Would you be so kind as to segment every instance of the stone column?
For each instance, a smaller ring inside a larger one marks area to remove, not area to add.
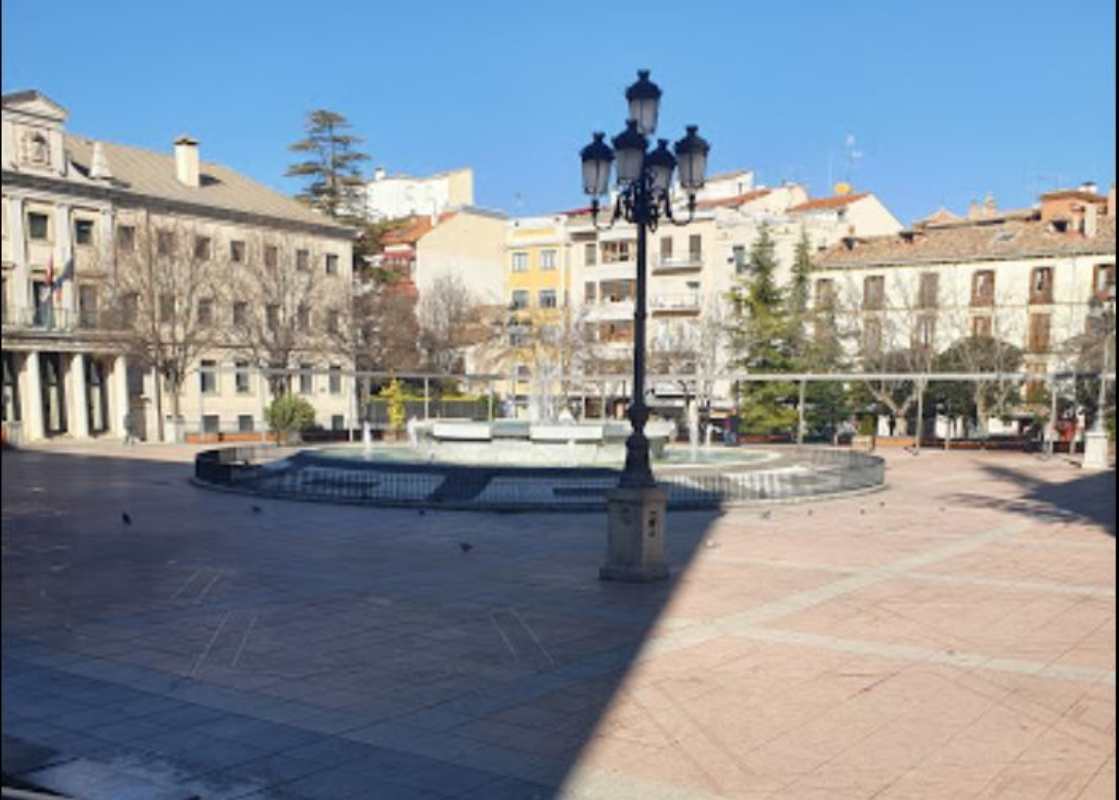
[[[89,438],[88,398],[88,391],[85,372],[85,355],[80,353],[70,354],[68,373],[70,388],[69,432],[71,437],[82,439]]]
[[[71,217],[69,204],[59,203],[55,209],[54,278],[59,288],[56,298],[56,309],[61,311],[59,322],[65,326],[70,324],[76,320],[77,300],[75,286],[75,274],[73,266],[68,264],[73,255]],[[58,284],[63,275],[67,276],[65,280]]]
[[[25,354],[24,368],[21,373],[21,387],[22,419],[26,427],[25,441],[35,441],[45,438],[45,430],[42,405],[42,390],[39,351],[31,351]]]
[[[112,434],[123,438],[125,434],[124,418],[129,411],[129,405],[127,371],[127,358],[123,355],[119,355],[114,358],[110,388],[110,397],[109,410]]]
[[[9,287],[9,298],[14,308],[25,309],[29,306],[30,291],[24,219],[24,201],[22,196],[14,195],[9,198],[10,251],[14,266],[12,273],[12,283]]]

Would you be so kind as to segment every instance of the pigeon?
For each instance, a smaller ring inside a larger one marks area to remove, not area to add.
[[[123,512],[121,516],[122,522],[126,525],[132,525],[132,518],[127,512]]]
[[[261,507],[257,506],[258,505],[253,505],[252,508],[252,512],[255,513],[261,513],[262,511]]]
[[[866,512],[865,508],[860,508],[859,512],[861,516],[866,514]]]
[[[473,545],[468,542],[460,542],[459,545],[460,548],[463,553],[468,553],[473,549]]]
[[[886,504],[885,501],[880,501],[879,506],[882,508],[884,508]]]
[[[814,512],[812,511],[814,510],[810,509],[806,512],[808,516],[812,516]]]
[[[764,519],[768,519],[772,516],[771,515],[772,512],[767,510],[761,514],[761,518]]]

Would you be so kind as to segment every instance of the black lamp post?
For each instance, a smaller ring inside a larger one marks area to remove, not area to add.
[[[607,229],[621,219],[637,227],[636,276],[636,299],[634,317],[634,373],[632,398],[628,415],[632,425],[632,433],[627,440],[625,468],[620,481],[620,487],[637,489],[655,486],[650,463],[649,444],[644,432],[649,413],[644,397],[647,300],[647,233],[655,230],[662,220],[672,224],[685,225],[694,218],[695,194],[704,184],[709,144],[699,136],[697,126],[687,126],[685,136],[674,144],[675,156],[670,152],[667,139],[659,139],[656,148],[648,152],[648,138],[656,132],[661,90],[649,80],[649,70],[639,70],[638,81],[626,90],[629,114],[625,130],[612,139],[613,149],[605,143],[605,133],[595,132],[592,143],[581,150],[584,191],[592,197],[592,218],[596,229]],[[599,198],[609,192],[611,165],[616,162],[617,196],[610,219],[604,228],[598,228]],[[677,170],[680,187],[687,195],[688,220],[679,222],[674,218],[671,193],[673,170]]]

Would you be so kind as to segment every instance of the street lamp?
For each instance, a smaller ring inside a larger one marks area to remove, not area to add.
[[[1092,430],[1085,435],[1085,453],[1083,463],[1084,467],[1106,469],[1108,465],[1108,443],[1104,423],[1106,404],[1107,375],[1111,368],[1115,331],[1115,295],[1113,287],[1105,297],[1094,295],[1089,302],[1088,315],[1097,329],[1103,336],[1103,362],[1099,380],[1099,391],[1095,423]]]
[[[655,148],[649,153],[649,138],[656,133],[661,90],[649,80],[649,70],[638,70],[638,80],[627,89],[628,117],[625,129],[606,145],[604,132],[595,133],[591,143],[580,151],[584,191],[591,197],[592,221],[597,230],[606,230],[620,220],[636,225],[636,290],[634,320],[633,390],[628,416],[633,430],[626,442],[626,461],[617,492],[609,498],[611,559],[599,574],[606,579],[651,580],[667,575],[663,562],[663,542],[658,566],[656,553],[648,553],[649,540],[660,538],[649,527],[650,518],[662,532],[665,503],[651,471],[648,440],[644,431],[649,414],[644,392],[647,302],[647,235],[663,222],[684,226],[694,218],[696,192],[704,185],[709,144],[699,136],[697,126],[687,126],[685,136],[677,141],[670,152],[668,139],[659,139]],[[617,194],[610,219],[603,228],[599,226],[600,197],[609,193],[611,167],[615,165]],[[688,220],[676,221],[673,208],[672,177],[675,170],[687,200]],[[633,547],[623,546],[622,540],[633,535],[631,530],[623,536],[615,525],[615,517],[638,521]]]

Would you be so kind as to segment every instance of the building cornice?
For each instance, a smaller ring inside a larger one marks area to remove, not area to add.
[[[951,259],[940,258],[900,260],[879,260],[829,265],[825,264],[814,265],[814,271],[834,271],[907,267],[950,266],[998,262],[1012,262],[1036,259],[1062,259],[1089,258],[1103,256],[1115,256],[1117,250],[1113,249],[1090,250],[1060,253],[1048,252],[1024,252],[1008,256],[976,256]]]
[[[123,207],[134,207],[180,213],[189,216],[200,217],[255,226],[288,229],[338,239],[353,240],[357,233],[356,229],[328,224],[319,225],[273,216],[241,211],[199,203],[192,203],[129,191],[118,187],[87,184],[13,171],[3,170],[0,177],[5,189],[16,187],[50,192],[106,202]]]

